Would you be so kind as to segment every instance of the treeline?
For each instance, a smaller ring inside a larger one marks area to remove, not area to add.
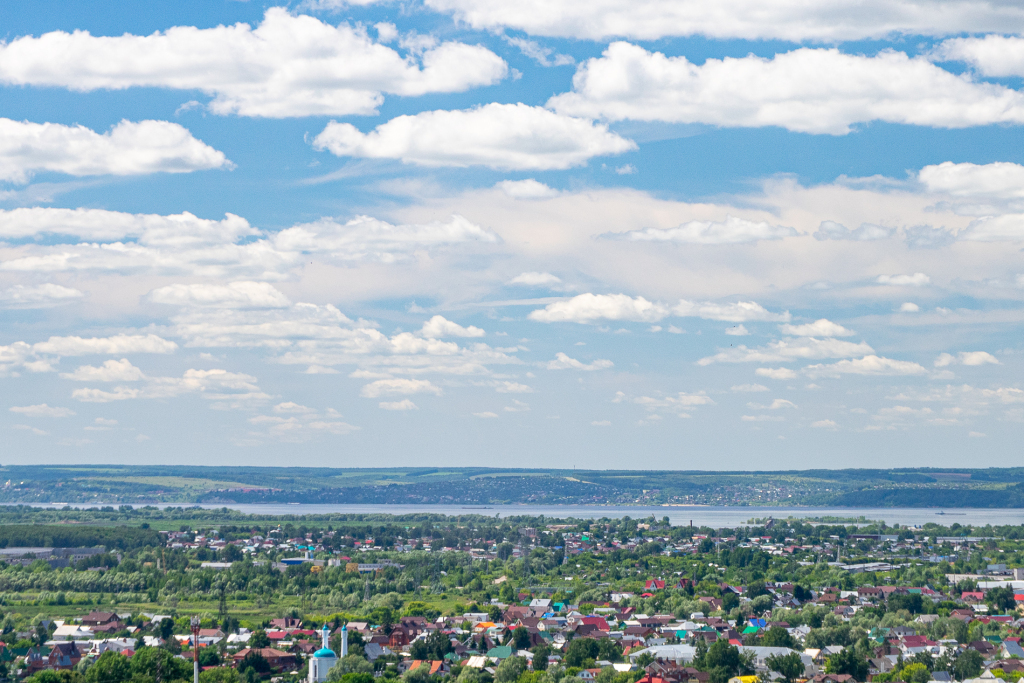
[[[162,542],[160,534],[153,530],[134,527],[99,527],[93,526],[73,527],[61,525],[8,525],[0,526],[0,548],[17,547],[59,547],[66,548],[104,546],[108,549],[128,550],[148,546],[159,546]]]
[[[765,490],[775,491],[775,503],[810,505],[879,506],[1024,507],[1024,468],[956,469],[929,468],[712,472],[684,471],[572,471],[548,469],[422,468],[364,469],[211,467],[194,468],[186,484],[178,484],[180,470],[164,466],[0,466],[0,477],[11,480],[11,487],[0,490],[0,500],[12,502],[87,501],[99,499],[221,503],[264,503],[385,504],[416,503],[477,505],[511,503],[630,503],[642,495],[647,502],[707,501],[723,493],[729,501],[762,503]],[[978,483],[1019,484],[1004,491],[982,490]],[[138,481],[138,477],[154,477],[152,481]]]
[[[838,494],[833,500],[835,505],[857,507],[925,507],[948,508],[970,507],[979,508],[1015,508],[1024,507],[1024,483],[1019,483],[1002,490],[963,488],[882,488],[860,490]]]
[[[198,502],[220,503],[225,501],[250,504],[261,503],[368,504],[406,504],[427,503],[431,504],[454,503],[472,505],[498,504],[516,502],[531,502],[543,504],[560,504],[605,501],[623,494],[624,490],[580,481],[570,481],[560,477],[508,477],[371,486],[329,487],[289,490],[211,491],[202,495]]]

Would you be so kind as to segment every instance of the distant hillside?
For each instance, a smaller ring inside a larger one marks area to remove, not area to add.
[[[657,505],[661,504],[846,506],[851,507],[1024,507],[1024,468],[958,469],[826,470],[722,472],[692,471],[603,471],[477,468],[410,468],[362,469],[234,467],[190,467],[185,477],[179,467],[102,465],[98,466],[0,466],[0,503],[60,502],[97,505],[179,503],[453,504],[457,505],[532,504],[592,504]]]

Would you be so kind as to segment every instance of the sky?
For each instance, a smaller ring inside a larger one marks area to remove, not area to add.
[[[0,428],[3,464],[95,463],[366,467],[455,466],[726,470],[873,467],[1017,466],[1024,409],[1024,6],[997,0],[720,0],[501,0],[83,1],[12,0],[0,4]]]

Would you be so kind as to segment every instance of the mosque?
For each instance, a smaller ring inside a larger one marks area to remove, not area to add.
[[[322,648],[314,653],[309,661],[308,683],[324,683],[327,679],[329,670],[338,663],[339,658],[329,646],[330,629],[326,623],[322,630]],[[348,653],[348,641],[347,626],[343,624],[340,633],[340,655],[343,659]]]

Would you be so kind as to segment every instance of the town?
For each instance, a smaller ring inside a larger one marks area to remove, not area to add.
[[[832,683],[1017,680],[1024,676],[1024,527],[896,526],[865,520],[850,524],[766,518],[732,529],[671,525],[667,518],[577,519],[359,515],[310,516],[277,520],[232,518],[195,509],[164,516],[125,507],[66,514],[71,524],[7,524],[0,533],[0,602],[3,610],[0,673],[7,679],[43,683],[161,683],[198,677],[199,683],[253,683],[257,680],[360,683],[401,678],[407,683],[559,683],[562,679],[619,683],[749,683],[770,681]],[[129,522],[120,526],[99,525],[104,515]]]

